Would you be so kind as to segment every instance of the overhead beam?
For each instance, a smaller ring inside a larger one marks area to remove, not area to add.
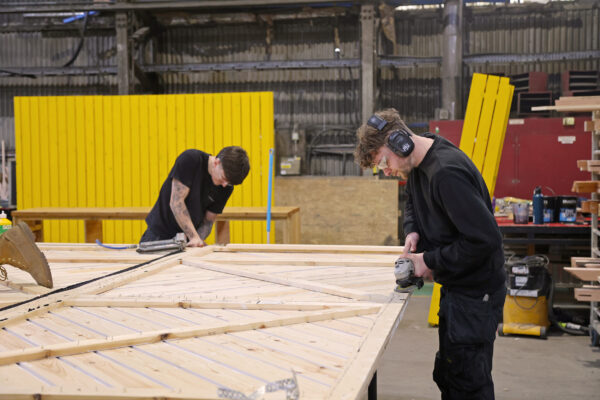
[[[103,3],[87,4],[83,4],[75,2],[66,2],[57,4],[39,5],[7,5],[0,8],[0,14],[7,13],[21,13],[34,12],[38,13],[49,12],[100,11],[107,12],[129,11],[146,10],[169,10],[192,9],[207,9],[240,8],[291,5],[302,5],[307,6],[313,4],[322,4],[322,2],[306,0],[264,0],[260,1],[248,0],[230,0],[226,1],[218,0],[209,0],[205,1],[197,0],[189,1],[165,1],[143,2]],[[329,0],[328,4],[343,3],[348,3],[348,0]]]

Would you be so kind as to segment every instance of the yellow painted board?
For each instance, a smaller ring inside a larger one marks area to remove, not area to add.
[[[479,171],[482,171],[487,148],[489,135],[497,99],[499,82],[499,77],[490,75],[487,80],[483,103],[477,131],[476,141],[473,152],[472,160]]]
[[[476,73],[473,76],[466,110],[464,123],[459,148],[471,158],[473,154],[481,110],[487,79],[487,75]]]
[[[274,143],[272,93],[219,93],[212,94],[39,97],[15,97],[16,123],[18,208],[44,207],[151,206],[157,199],[160,188],[178,155],[187,148],[196,148],[214,155],[224,146],[241,145],[248,151],[251,162],[250,175],[242,185],[236,187],[228,206],[266,206],[268,150]],[[136,243],[146,227],[144,221],[111,221],[103,223],[104,241],[108,243]],[[44,221],[45,241],[84,241],[83,221]],[[231,227],[232,241],[240,243],[264,243],[265,222],[234,222]]]
[[[494,116],[490,132],[489,141],[482,174],[488,188],[491,197],[493,197],[503,146],[513,94],[514,86],[510,85],[508,78],[501,78],[496,105],[494,112]]]

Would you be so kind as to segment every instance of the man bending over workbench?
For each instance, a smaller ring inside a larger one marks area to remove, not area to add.
[[[214,222],[218,214],[222,213],[224,207],[233,190],[233,186],[241,184],[248,174],[250,168],[248,156],[245,150],[237,146],[230,146],[222,149],[216,157],[199,150],[191,149],[185,151],[176,159],[175,163],[162,187],[157,201],[145,220],[148,226],[139,243],[152,241],[172,239],[178,232],[184,232],[188,240],[187,247],[202,247],[206,245],[204,241],[210,233]]]
[[[431,277],[442,285],[439,312],[439,350],[436,355],[433,377],[441,391],[443,400],[494,399],[494,389],[491,372],[494,340],[502,313],[506,290],[502,238],[494,217],[489,193],[482,176],[466,154],[442,137],[428,133],[417,135],[411,132],[394,108],[375,113],[357,132],[358,143],[355,153],[356,160],[364,168],[379,167],[385,174],[407,179],[406,191],[408,196],[405,209],[404,228],[406,234],[403,257],[410,259],[414,265],[414,275],[418,277]]]

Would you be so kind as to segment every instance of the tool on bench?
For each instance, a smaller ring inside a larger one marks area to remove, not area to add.
[[[145,242],[140,243],[136,251],[140,253],[145,253],[162,251],[173,250],[178,250],[182,251],[186,246],[186,237],[184,233],[181,232],[176,234],[174,238],[166,240],[162,240]]]
[[[394,269],[394,273],[396,280],[397,287],[394,291],[401,292],[409,292],[415,289],[412,287],[415,286],[419,289],[422,288],[424,283],[423,278],[414,276],[415,270],[413,262],[408,258],[401,257],[396,260]]]

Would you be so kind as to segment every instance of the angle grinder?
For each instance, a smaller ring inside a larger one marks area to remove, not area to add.
[[[417,277],[414,275],[415,271],[414,265],[411,259],[401,257],[396,260],[394,269],[394,273],[398,287],[397,286],[396,291],[410,291],[412,286],[416,286],[418,290],[423,287],[424,282],[422,277]]]

